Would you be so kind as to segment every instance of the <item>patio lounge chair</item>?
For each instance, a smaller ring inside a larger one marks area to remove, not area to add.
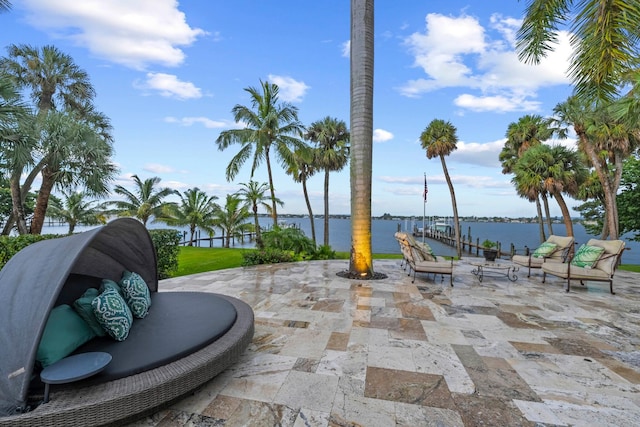
[[[572,255],[575,241],[573,237],[568,237],[552,235],[535,250],[527,255],[521,255],[515,254],[512,258],[512,262],[521,266],[529,268],[527,277],[530,277],[531,269],[538,269],[542,267],[543,263],[550,262],[564,263]]]
[[[571,280],[579,280],[583,286],[585,281],[600,281],[609,282],[611,294],[615,294],[613,290],[613,278],[625,246],[625,242],[621,240],[606,240],[590,239],[586,245],[581,246],[568,263],[548,262],[544,262],[542,266],[544,284],[547,274],[554,275],[567,280],[567,286],[566,291],[570,292],[570,284]],[[599,254],[591,255],[594,253],[593,248],[602,248]]]
[[[409,273],[413,270],[413,277],[412,284],[415,280],[416,272],[437,274],[450,276],[450,284],[453,288],[453,260],[448,260],[441,256],[434,255],[429,245],[417,241],[410,235],[406,233],[396,233],[396,237],[399,241],[405,262],[410,268]]]

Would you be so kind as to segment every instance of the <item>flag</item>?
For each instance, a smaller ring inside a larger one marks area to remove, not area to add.
[[[427,201],[428,188],[427,183],[426,176],[425,174],[424,183],[424,191],[423,195],[424,203],[428,202]]]

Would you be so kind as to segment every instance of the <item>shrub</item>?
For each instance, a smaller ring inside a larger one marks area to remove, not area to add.
[[[321,245],[314,254],[313,259],[320,260],[326,260],[335,259],[336,257],[336,252],[328,245]]]
[[[292,251],[297,254],[313,254],[315,251],[315,245],[313,241],[305,235],[302,230],[295,228],[289,228],[283,229],[275,226],[272,230],[262,233],[262,239],[265,248],[269,248],[278,249],[284,251]]]
[[[153,244],[155,248],[157,257],[158,279],[163,279],[167,278],[178,269],[179,241],[180,243],[181,235],[177,230],[169,229],[154,229],[149,231]]]
[[[60,237],[59,235],[48,234],[46,235],[40,235],[24,234],[26,235],[12,236],[0,236],[0,270],[8,262],[11,257],[24,248],[29,245],[36,242],[48,239]]]
[[[250,250],[243,252],[243,259],[242,266],[249,266],[262,264],[266,264],[287,262],[291,262],[295,260],[294,256],[290,251],[286,251],[275,248],[267,248],[263,249]]]

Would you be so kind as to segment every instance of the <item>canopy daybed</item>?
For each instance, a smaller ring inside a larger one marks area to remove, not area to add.
[[[232,297],[208,293],[158,292],[156,255],[149,233],[139,221],[125,217],[84,233],[38,242],[27,247],[12,257],[0,273],[0,426],[22,426],[55,425],[78,426],[119,424],[151,413],[197,388],[234,363],[250,343],[254,332],[253,311],[246,303]],[[114,358],[104,371],[85,380],[53,388],[51,402],[40,404],[41,394],[35,360],[41,337],[51,310],[58,305],[71,303],[91,287],[98,287],[103,279],[118,281],[124,270],[138,273],[145,280],[151,295],[151,306],[147,317],[134,320],[129,336],[122,343],[106,337],[95,338],[79,348],[75,352],[103,351],[111,354]]]

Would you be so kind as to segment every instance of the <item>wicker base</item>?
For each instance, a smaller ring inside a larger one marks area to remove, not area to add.
[[[159,368],[110,382],[88,387],[53,391],[50,402],[39,406],[34,410],[22,415],[0,418],[0,426],[56,426],[88,426],[119,425],[152,414],[202,385],[236,362],[252,340],[254,331],[254,315],[251,307],[236,298],[219,295],[233,304],[237,312],[237,321],[226,334],[208,346],[184,358]]]

